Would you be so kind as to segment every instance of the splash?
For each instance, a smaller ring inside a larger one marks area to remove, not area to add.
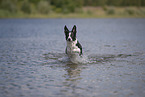
[[[74,56],[76,57],[72,56],[74,57],[69,57],[64,53],[56,53],[50,52],[52,53],[44,54],[43,55],[43,56],[47,61],[48,64],[66,64],[64,63],[68,64],[70,63],[79,64],[91,64],[104,63],[114,61],[120,60],[124,60],[128,57],[133,56],[135,55],[127,54],[119,54],[115,55],[111,54],[113,55],[108,54],[102,55],[91,55],[93,54],[89,55],[84,55],[80,57],[79,55]]]
[[[69,58],[72,63],[79,64],[86,64],[90,61],[88,61],[88,57],[84,55],[82,56],[77,55],[77,56],[70,58]]]
[[[58,63],[58,62],[63,64],[64,63],[70,63],[71,62],[75,64],[87,64],[88,62],[88,57],[84,55],[80,57],[79,55],[78,55],[74,57],[74,56],[70,58],[64,53],[57,53],[51,52],[47,54],[43,54],[43,58],[45,58],[47,60],[51,63],[51,62],[56,63],[54,62]]]

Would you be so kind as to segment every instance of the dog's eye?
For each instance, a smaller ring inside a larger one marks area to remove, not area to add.
[[[67,35],[68,36],[69,36],[69,32],[65,34]]]
[[[67,36],[69,32],[65,31],[65,33]]]
[[[70,33],[67,31],[65,31],[65,33]]]

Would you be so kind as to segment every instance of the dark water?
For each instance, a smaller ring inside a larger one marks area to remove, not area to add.
[[[144,97],[145,93],[145,19],[0,19],[0,97]],[[66,24],[70,30],[74,24],[77,25],[77,35],[78,39],[82,45],[84,54],[87,58],[88,63],[82,64],[74,64],[70,62],[64,52],[66,43],[65,42],[63,28]]]

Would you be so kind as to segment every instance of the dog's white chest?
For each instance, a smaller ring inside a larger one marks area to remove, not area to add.
[[[73,42],[67,42],[67,53],[70,55],[74,55],[80,53],[80,49],[76,46],[77,40]]]

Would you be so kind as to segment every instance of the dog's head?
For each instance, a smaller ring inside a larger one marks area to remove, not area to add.
[[[67,27],[66,26],[65,24],[64,31],[66,39],[66,41],[67,41],[71,42],[76,40],[76,25],[74,25],[74,28],[73,26],[72,31],[69,31]]]

